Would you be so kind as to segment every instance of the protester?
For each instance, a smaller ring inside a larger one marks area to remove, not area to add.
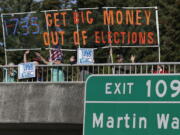
[[[115,66],[115,74],[121,74],[124,73],[122,74],[128,73],[133,71],[134,69],[131,68],[131,66],[121,65],[117,66]],[[116,56],[116,63],[124,63],[124,59],[123,55],[119,54]],[[135,55],[131,55],[130,59],[131,63],[135,63],[135,59],[136,59]]]
[[[90,67],[86,66],[80,66],[80,81],[85,81],[91,73],[90,72]]]
[[[118,74],[126,72],[125,71],[124,66],[116,66],[115,69],[115,74]],[[124,62],[124,58],[123,55],[120,54],[116,56],[116,63],[123,63]]]
[[[17,77],[17,72],[13,67],[9,67],[7,68],[3,68],[3,74],[4,78],[3,76],[3,82],[15,82]],[[14,66],[14,63],[9,63],[8,66]]]
[[[116,63],[123,63],[124,59],[123,55],[119,54],[120,55],[117,55],[116,59]]]
[[[33,60],[28,59],[27,55],[31,54],[30,53],[30,51],[28,49],[26,52],[25,50],[23,61],[24,59],[24,63],[31,62],[33,62],[37,65],[39,65],[41,60],[37,57],[33,58],[31,59]],[[37,53],[36,51],[35,54]]]
[[[167,70],[160,65],[157,65],[153,72],[155,74],[162,74],[169,73]]]
[[[72,64],[76,64],[76,60],[75,56],[71,56],[69,60],[69,63]]]
[[[87,66],[82,64],[82,66],[81,64],[79,69],[80,71],[80,76],[79,74],[80,77],[80,81],[85,81],[92,73],[92,67],[91,66]]]
[[[39,62],[42,60],[37,57],[33,58],[32,60],[28,60],[27,55],[29,55],[30,51],[28,49],[27,51],[25,51],[24,56],[23,60],[24,58],[24,63],[31,62],[31,61],[35,63],[36,66],[37,66],[41,63]],[[43,80],[42,76],[43,72],[40,67],[37,67],[36,68],[36,77],[32,80],[37,81],[43,81]],[[37,53],[36,51],[35,54]]]
[[[76,80],[79,76],[79,74],[78,74],[80,71],[80,69],[75,66],[71,66],[71,69],[73,70],[69,70],[68,73],[68,80],[71,81]],[[77,64],[76,58],[73,54],[69,59],[69,64],[74,65],[72,64]]]
[[[51,70],[52,75],[51,80],[53,82],[63,82],[64,80],[64,74],[62,70],[58,67],[52,67]],[[53,59],[51,57],[48,62],[44,57],[42,57],[40,53],[36,52],[36,54],[35,52],[36,56],[40,58],[42,62],[48,65],[58,65],[62,64],[63,59],[61,58],[63,57],[57,57]]]

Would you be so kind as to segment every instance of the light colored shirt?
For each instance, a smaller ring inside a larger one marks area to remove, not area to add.
[[[51,74],[52,72],[51,81],[54,82],[63,82],[64,80],[64,74],[62,70],[58,67],[54,67],[52,68],[51,69]],[[53,63],[51,62],[47,65],[53,65]]]
[[[15,82],[16,74],[17,76],[17,71],[15,70],[12,71],[12,73],[8,73],[9,71],[8,70],[10,69],[4,68],[3,69],[3,73],[4,79],[3,77],[3,82]]]

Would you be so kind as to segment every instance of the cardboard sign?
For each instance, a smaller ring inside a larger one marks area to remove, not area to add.
[[[77,52],[77,63],[80,64],[93,64],[94,62],[94,53],[93,49],[85,48],[79,48]]]
[[[36,76],[35,71],[35,63],[34,62],[31,62],[27,63],[22,63],[18,65],[18,79],[21,79],[32,78]]]

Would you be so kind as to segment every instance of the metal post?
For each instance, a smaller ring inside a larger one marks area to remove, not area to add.
[[[5,65],[7,65],[7,58],[6,45],[6,41],[5,32],[4,25],[3,14],[1,14],[2,27],[3,31],[3,38],[4,46],[5,60]]]
[[[109,52],[111,61],[112,64],[113,62],[113,56],[112,43],[109,43],[110,48]],[[108,26],[108,32],[111,32],[109,23]],[[108,8],[105,9],[108,11]]]
[[[79,33],[79,26],[77,22],[76,27],[78,35]],[[82,48],[80,46],[80,42],[79,43],[78,48]],[[77,10],[74,11],[77,12]],[[80,41],[80,38],[79,40]]]
[[[49,29],[46,17],[47,14],[45,10],[44,15],[45,13],[46,24],[46,28],[49,35],[50,35],[49,30]],[[49,50],[49,58],[51,61],[51,48],[50,50],[51,42],[48,48]]]
[[[159,30],[159,26],[158,13],[158,8],[156,6],[155,8],[156,22],[157,38],[158,42],[158,55],[159,53],[158,58],[160,63],[161,61],[161,56],[160,43]]]
[[[158,50],[158,59],[159,61],[157,62],[161,62],[161,50],[159,45]]]
[[[16,12],[12,13],[3,13],[3,15],[12,15],[16,14],[19,15],[31,13],[38,13],[36,11],[32,11],[30,12],[18,12],[14,13]]]

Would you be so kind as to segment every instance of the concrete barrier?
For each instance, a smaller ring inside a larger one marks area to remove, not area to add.
[[[65,123],[78,124],[82,124],[83,120],[83,103],[84,87],[84,83],[42,83],[1,83],[0,86],[0,123]]]

